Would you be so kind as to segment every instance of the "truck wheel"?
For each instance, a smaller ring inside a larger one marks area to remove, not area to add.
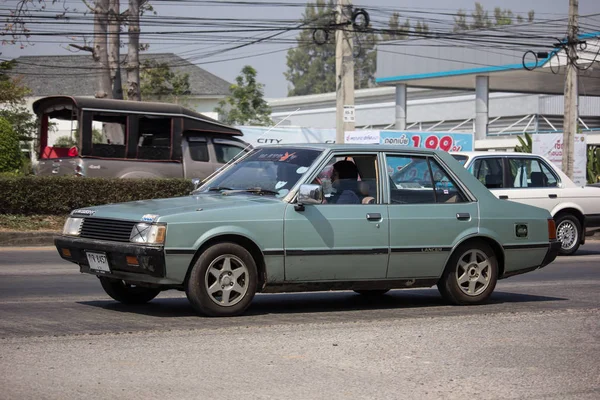
[[[438,282],[437,286],[443,298],[450,303],[463,305],[478,304],[485,302],[493,292],[497,281],[498,273],[497,257],[489,245],[481,241],[471,241],[459,246],[454,252],[450,258],[442,276]]]
[[[571,214],[561,214],[556,217],[556,228],[557,238],[561,243],[561,248],[559,251],[559,255],[570,255],[575,253],[580,246],[581,234],[581,225],[578,219]]]
[[[204,251],[193,266],[186,288],[186,293],[189,300],[194,309],[201,314],[209,316],[234,316],[242,314],[249,306],[255,294],[257,286],[257,270],[255,262],[251,254],[243,247],[234,243],[225,242],[216,244]]]
[[[160,289],[149,288],[130,285],[123,281],[122,280],[104,277],[99,277],[102,287],[109,296],[115,300],[125,304],[143,304],[148,302],[155,298],[160,293]]]

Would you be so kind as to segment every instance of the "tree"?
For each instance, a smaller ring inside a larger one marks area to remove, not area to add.
[[[400,26],[399,21],[401,16],[399,12],[394,12],[391,16],[388,22],[388,29],[384,31],[381,35],[381,41],[398,40],[403,40],[408,38],[412,35],[417,34],[429,33],[429,29],[428,25],[419,21],[412,27],[409,19],[406,19],[404,23]]]
[[[532,138],[530,134],[529,133],[525,133],[524,135],[524,139],[519,136],[517,136],[518,142],[519,140],[519,145],[516,145],[514,149],[515,152],[530,153],[532,152]]]
[[[27,108],[25,102],[25,98],[31,91],[22,83],[22,79],[18,77],[14,78],[9,76],[8,72],[14,68],[15,64],[14,60],[11,61],[0,62],[0,104],[4,104],[0,111],[0,117],[9,122],[18,138],[23,141],[30,141],[35,137],[36,131],[36,122]]]
[[[23,157],[20,147],[19,140],[11,125],[7,120],[0,118],[0,173],[19,171],[23,163]]]
[[[142,70],[140,76],[140,86],[142,97],[148,97],[153,99],[176,103],[180,103],[185,100],[187,96],[191,94],[189,79],[189,74],[184,74],[171,71],[170,66],[166,63],[160,63],[154,60],[146,60],[142,65]]]
[[[263,98],[263,89],[264,85],[256,82],[256,70],[247,64],[243,68],[240,75],[236,78],[236,83],[230,86],[230,95],[219,102],[219,106],[213,110],[219,114],[219,120],[230,125],[251,125],[266,126],[274,124],[270,118],[271,110],[267,103]]]
[[[122,91],[120,53],[121,39],[120,34],[122,25],[129,25],[129,31],[127,75],[128,97],[134,100],[141,100],[139,78],[139,51],[143,46],[139,46],[139,16],[147,11],[154,11],[148,0],[129,0],[129,9],[120,13],[120,0],[94,0],[92,4],[86,0],[82,0],[85,5],[94,15],[94,36],[93,45],[89,46],[84,36],[84,45],[70,44],[72,48],[84,51],[90,52],[97,64],[98,71],[95,97],[123,99]],[[55,4],[59,0],[18,0],[12,9],[3,30],[5,35],[11,39],[3,39],[2,43],[15,43],[21,40],[21,47],[25,46],[29,37],[29,30],[26,25],[27,20],[36,9],[46,11],[48,3]],[[59,19],[68,19],[67,15],[72,9],[63,4],[62,10],[53,17]]]
[[[454,26],[453,31],[456,32],[468,30],[486,29],[497,26],[511,25],[516,18],[517,23],[522,23],[524,19],[521,15],[515,14],[510,9],[502,9],[499,7],[494,7],[494,19],[489,18],[489,14],[479,2],[475,2],[475,9],[471,14],[471,24],[467,20],[467,14],[463,9],[459,10],[454,18]],[[529,10],[527,17],[527,22],[533,22],[535,13],[534,10]]]

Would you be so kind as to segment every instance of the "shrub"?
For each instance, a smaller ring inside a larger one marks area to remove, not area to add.
[[[14,131],[10,123],[5,119],[0,117],[0,173],[14,172],[21,168],[23,160],[23,156],[20,147],[19,139],[17,135]]]
[[[64,177],[48,177],[27,176],[0,178],[0,213],[30,215],[35,214],[64,215],[77,208],[106,204],[148,199],[175,197],[187,195],[193,188],[191,181],[184,179],[119,179]]]

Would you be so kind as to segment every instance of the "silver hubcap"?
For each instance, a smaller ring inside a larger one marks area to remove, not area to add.
[[[492,270],[488,256],[480,250],[472,249],[463,254],[459,259],[456,271],[456,278],[460,289],[464,293],[470,296],[477,296],[486,290],[490,283]]]
[[[561,241],[561,245],[562,249],[568,250],[573,248],[575,246],[577,238],[577,230],[574,224],[570,220],[565,220],[560,223],[557,228],[557,238]]]
[[[207,270],[205,278],[205,287],[212,301],[218,305],[227,307],[235,305],[243,299],[248,290],[248,269],[241,259],[233,255],[222,255],[213,260]]]

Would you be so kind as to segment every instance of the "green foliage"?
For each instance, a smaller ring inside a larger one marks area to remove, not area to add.
[[[118,179],[63,177],[48,177],[30,176],[28,177],[14,177],[0,178],[0,206],[0,214],[9,214],[32,215],[38,214],[55,215],[64,215],[77,208],[105,204],[157,198],[167,198],[188,195],[193,188],[191,181],[184,179]]]
[[[463,9],[459,10],[454,18],[454,32],[469,30],[488,29],[497,26],[511,25],[516,18],[517,23],[521,23],[525,20],[521,15],[515,14],[510,9],[501,9],[501,7],[494,7],[494,19],[492,20],[489,15],[488,11],[485,10],[481,3],[475,1],[475,9],[471,14],[471,23],[468,22],[467,14]],[[527,22],[534,22],[534,10],[529,10],[527,18]]]
[[[219,119],[223,122],[230,125],[250,125],[267,126],[273,124],[270,116],[271,110],[267,103],[263,98],[263,84],[256,82],[256,70],[247,64],[242,70],[242,74],[236,78],[236,84],[230,85],[230,95],[226,98],[220,101],[218,107],[213,110],[219,114]]]
[[[404,23],[400,26],[400,20],[401,14],[397,12],[393,12],[388,22],[388,29],[382,34],[380,39],[381,41],[398,40],[403,40],[409,38],[410,34],[419,33],[421,34],[429,32],[429,28],[427,24],[422,22],[418,21],[414,24],[414,27],[411,27],[411,23],[409,19],[406,19]]]
[[[9,122],[20,141],[28,141],[33,140],[36,135],[37,129],[36,121],[25,105],[25,97],[31,92],[28,88],[22,84],[20,78],[13,78],[7,74],[14,68],[15,64],[14,60],[10,61],[0,62],[0,103],[4,106],[0,110],[0,117]]]
[[[140,90],[143,98],[147,97],[152,99],[176,103],[184,103],[191,92],[189,80],[189,74],[178,73],[172,71],[167,63],[160,63],[154,60],[146,60],[141,64],[140,81]]]
[[[308,3],[303,16],[303,27],[296,39],[298,46],[289,50],[287,54],[287,70],[284,74],[291,86],[288,90],[288,95],[292,96],[325,93],[335,91],[336,80],[335,63],[335,29],[329,29],[329,39],[325,44],[319,45],[313,41],[313,28],[326,28],[335,23],[336,2],[332,0],[317,0],[316,3]],[[353,38],[355,70],[354,80],[356,88],[363,88],[375,86],[374,76],[376,69],[376,46],[378,39],[376,34],[369,32],[353,32]]]
[[[519,136],[517,138],[519,142],[519,145],[515,146],[514,150],[515,152],[530,153],[532,152],[532,138],[530,134],[525,132],[524,137],[525,139]]]
[[[74,146],[77,144],[75,140],[70,136],[64,135],[66,136],[61,136],[57,138],[54,144],[54,147],[62,147],[69,148]]]
[[[600,146],[588,146],[587,151],[587,183],[595,183],[600,182]]]
[[[17,171],[22,167],[23,161],[23,155],[20,146],[19,139],[11,125],[6,119],[0,118],[0,173],[4,173],[8,172],[11,173]]]

